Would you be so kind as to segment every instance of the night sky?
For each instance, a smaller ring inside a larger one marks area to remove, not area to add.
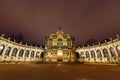
[[[76,44],[80,44],[83,43],[83,44],[89,39],[94,38],[98,40],[100,40],[111,37],[115,37],[115,35],[120,33],[120,0],[0,0],[0,34],[4,33],[5,35],[18,34],[23,34],[24,36],[24,40],[29,43],[42,44],[44,44],[45,37],[49,34],[58,30],[59,26],[61,26],[63,31],[69,33],[75,37]]]

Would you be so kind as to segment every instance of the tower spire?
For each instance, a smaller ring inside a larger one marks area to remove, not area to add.
[[[61,26],[59,24],[59,31],[61,31]]]

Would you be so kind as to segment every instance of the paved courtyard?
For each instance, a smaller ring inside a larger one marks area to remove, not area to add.
[[[78,64],[15,64],[17,65],[13,64],[0,64],[0,80],[120,80],[120,66],[110,65],[90,65],[84,64],[86,65]]]

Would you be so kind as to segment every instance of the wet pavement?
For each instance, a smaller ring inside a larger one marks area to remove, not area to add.
[[[120,80],[120,66],[112,65],[92,65],[84,64],[86,65],[80,64],[0,64],[0,80]]]

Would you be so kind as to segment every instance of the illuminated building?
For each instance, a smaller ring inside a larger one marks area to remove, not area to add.
[[[100,43],[97,45],[89,46],[89,45],[86,47],[75,47],[74,41],[74,37],[71,35],[62,31],[60,27],[59,30],[56,32],[52,33],[46,37],[45,46],[45,48],[32,46],[27,45],[27,42],[24,46],[21,41],[20,43],[16,43],[15,41],[10,41],[10,37],[9,39],[4,38],[4,33],[0,38],[0,61],[1,63],[10,62],[39,62],[43,61],[44,62],[76,62],[93,63],[119,63],[120,61],[120,39],[119,35],[115,35],[118,37],[117,38],[113,40],[111,37],[109,42],[104,41],[106,42],[102,44]]]

